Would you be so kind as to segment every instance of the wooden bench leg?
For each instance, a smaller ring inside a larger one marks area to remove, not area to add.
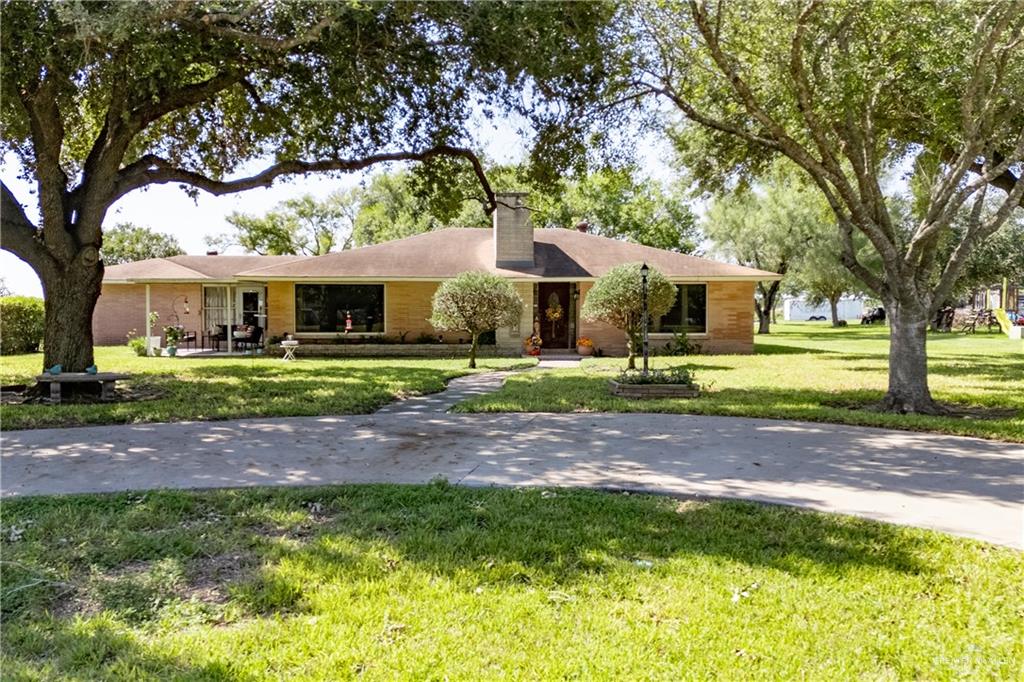
[[[61,384],[58,382],[50,382],[49,386],[50,390],[50,397],[51,401],[57,404],[61,403]]]

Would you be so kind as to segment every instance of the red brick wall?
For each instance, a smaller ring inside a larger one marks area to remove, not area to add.
[[[104,284],[93,317],[94,344],[99,345],[123,345],[127,336],[133,329],[139,335],[144,335],[146,326],[145,284]],[[151,289],[151,310],[158,312],[161,317],[153,329],[153,335],[162,334],[162,327],[173,323],[172,303],[179,296],[188,296],[190,314],[185,315],[183,298],[174,303],[181,324],[189,331],[202,332],[202,288],[200,284],[152,284]]]
[[[715,354],[748,354],[753,352],[753,306],[755,282],[709,282],[708,287],[708,327],[706,336],[692,335],[692,340],[701,344],[704,352]],[[623,355],[627,352],[624,332],[604,323],[586,322],[580,320],[579,335],[588,337],[607,355]],[[580,283],[580,305],[583,305],[587,293],[594,284]],[[664,342],[660,336],[652,340],[652,346],[662,346]]]

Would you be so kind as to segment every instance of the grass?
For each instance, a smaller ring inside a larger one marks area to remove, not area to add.
[[[432,359],[307,359],[289,364],[275,358],[139,358],[124,347],[97,347],[96,364],[103,370],[132,373],[133,380],[123,383],[130,392],[158,396],[151,399],[102,404],[28,405],[4,405],[2,419],[4,430],[81,425],[284,416],[367,413],[403,395],[430,393],[442,390],[449,379],[471,373],[465,359],[436,360]],[[40,370],[41,354],[0,357],[0,380],[4,384],[31,383]],[[481,359],[479,370],[532,366],[535,361],[516,359]]]
[[[511,377],[500,392],[476,397],[455,407],[458,412],[562,412],[586,411],[683,413],[807,420],[934,432],[1024,442],[1024,345],[997,333],[967,336],[960,334],[934,334],[929,337],[929,382],[935,398],[977,417],[886,414],[864,409],[882,398],[887,387],[888,329],[861,325],[835,329],[818,323],[775,324],[771,336],[757,336],[754,355],[667,357],[653,358],[653,367],[684,365],[694,370],[697,382],[705,387],[703,396],[693,399],[632,400],[609,395],[607,381],[625,365],[621,358],[586,359],[579,369],[530,372]]]
[[[423,486],[356,486],[30,498],[4,502],[2,665],[5,679],[159,680],[370,679],[781,679],[1020,679],[1024,671],[1024,641],[1020,636],[1024,583],[1024,553],[940,534],[851,518],[748,503],[681,501],[665,497],[564,490],[469,489],[439,484]]]

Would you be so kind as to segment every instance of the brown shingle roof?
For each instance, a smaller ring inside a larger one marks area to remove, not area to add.
[[[534,231],[535,263],[532,268],[512,269],[495,267],[492,230],[476,228],[448,228],[386,243],[314,257],[288,256],[178,256],[141,261],[106,267],[104,280],[109,282],[216,281],[239,279],[323,279],[346,278],[395,279],[446,279],[467,271],[486,271],[517,279],[589,279],[601,276],[611,268],[622,263],[644,261],[674,279],[778,279],[778,274],[565,229],[538,229]]]
[[[240,272],[250,269],[283,264],[303,259],[299,256],[268,256],[248,255],[234,256],[226,255],[208,256],[184,255],[165,258],[150,259],[105,267],[104,281],[131,281],[135,282],[225,280],[233,279]]]
[[[535,264],[533,268],[511,269],[495,267],[491,229],[448,228],[386,243],[240,272],[241,276],[259,279],[375,278],[380,279],[444,279],[469,271],[484,271],[520,279],[563,278],[578,279],[597,278],[621,263],[644,261],[672,278],[733,279],[778,279],[777,274],[565,229],[538,229],[534,230]]]

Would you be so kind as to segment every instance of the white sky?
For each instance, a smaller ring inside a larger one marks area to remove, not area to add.
[[[235,211],[260,214],[287,198],[307,193],[322,197],[336,190],[355,186],[383,167],[334,179],[315,175],[277,183],[269,189],[256,189],[232,195],[216,197],[203,193],[193,202],[177,185],[156,186],[128,194],[112,206],[106,217],[105,228],[120,222],[130,222],[173,235],[188,254],[203,254],[206,250],[204,237],[224,232],[230,227],[224,217]],[[520,161],[526,146],[518,137],[513,127],[507,123],[480,125],[478,142],[487,158],[497,163],[512,163]],[[24,262],[9,252],[0,250],[0,275],[13,294],[42,296],[41,285],[33,270]],[[0,167],[0,177],[26,207],[29,217],[36,220],[38,212],[33,186],[19,178],[20,166],[9,154]],[[669,151],[660,140],[648,139],[639,144],[640,167],[651,177],[666,178],[673,174],[667,163]],[[262,169],[263,163],[253,163],[237,175],[243,176]]]

